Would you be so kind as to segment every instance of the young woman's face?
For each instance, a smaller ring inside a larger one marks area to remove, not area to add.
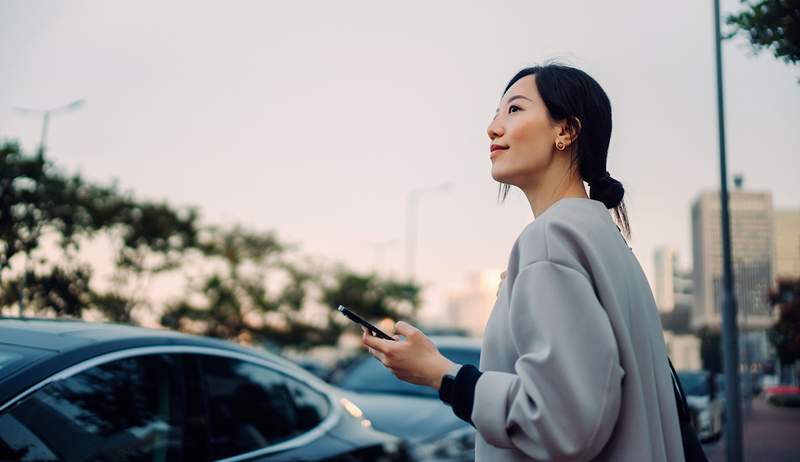
[[[487,130],[490,140],[490,157],[492,164],[491,175],[497,181],[523,188],[548,168],[554,156],[556,139],[560,128],[550,117],[536,86],[534,75],[528,75],[520,79],[511,86],[502,98],[496,115]],[[491,151],[493,144],[505,148]]]

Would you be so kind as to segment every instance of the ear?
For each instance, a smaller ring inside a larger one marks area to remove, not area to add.
[[[574,116],[572,117],[563,119],[558,124],[558,132],[557,137],[568,146],[576,141],[580,134],[582,127],[580,120]]]

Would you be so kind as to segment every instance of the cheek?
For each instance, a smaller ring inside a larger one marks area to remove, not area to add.
[[[492,165],[492,175],[495,180],[519,186],[539,170],[548,164],[552,152],[550,136],[550,129],[546,122],[533,117],[517,117],[506,126],[509,144],[511,148],[509,152],[498,157]]]
[[[537,117],[518,117],[509,129],[510,144],[513,149],[519,148],[520,151],[526,151],[531,154],[537,155],[542,149],[547,147],[550,143],[550,131],[548,125]]]

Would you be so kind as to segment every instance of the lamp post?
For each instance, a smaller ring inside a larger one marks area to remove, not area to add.
[[[739,355],[735,292],[734,287],[730,231],[729,201],[727,183],[727,168],[726,163],[722,57],[719,0],[714,0],[714,14],[716,82],[720,170],[720,198],[723,269],[722,309],[723,321],[723,354],[725,381],[726,407],[726,422],[725,431],[726,457],[728,462],[742,462],[742,431],[739,377]]]
[[[420,188],[410,191],[407,195],[406,224],[407,225],[406,234],[406,268],[409,279],[413,281],[415,277],[415,271],[416,249],[418,221],[418,203],[420,198],[434,193],[449,190],[451,183],[447,182],[433,187]]]
[[[373,242],[369,244],[373,250],[373,269],[376,273],[380,271],[383,266],[383,258],[385,249],[397,243],[399,239],[393,239],[377,242]]]
[[[23,114],[41,115],[43,120],[38,151],[39,156],[43,156],[46,148],[46,138],[49,126],[50,116],[54,114],[71,112],[80,108],[85,103],[85,99],[82,98],[65,105],[45,110],[15,107],[17,111]],[[22,282],[20,289],[19,302],[19,317],[23,317],[25,308],[24,299],[24,293],[28,282],[28,278],[30,258],[26,249],[24,267]]]
[[[64,113],[73,111],[78,109],[85,103],[85,99],[82,98],[65,105],[45,110],[38,109],[22,108],[19,107],[15,108],[19,113],[26,114],[41,115],[43,119],[42,129],[39,147],[40,152],[43,153],[45,148],[46,138],[51,114]]]

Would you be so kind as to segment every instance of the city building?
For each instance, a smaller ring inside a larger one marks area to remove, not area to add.
[[[800,209],[796,210],[775,210],[774,216],[775,226],[775,232],[776,278],[800,278]]]
[[[767,297],[768,291],[773,282],[775,258],[775,237],[772,198],[772,193],[741,190],[740,181],[736,189],[730,191],[730,207],[731,239],[735,292],[738,305],[739,323],[741,331],[756,330],[762,332],[774,322]],[[722,280],[722,253],[720,223],[720,201],[718,192],[703,192],[694,202],[691,209],[693,248],[693,277],[695,300],[691,315],[691,329],[707,327],[716,330],[721,328]]]
[[[501,281],[501,270],[490,269],[473,273],[468,278],[464,287],[448,292],[446,308],[448,324],[452,327],[466,330],[472,336],[482,336],[487,321],[496,301],[498,288]]]
[[[688,334],[690,330],[690,316],[694,302],[692,274],[691,270],[681,268],[677,251],[671,247],[664,246],[656,249],[654,257],[655,265],[654,295],[661,318],[662,329],[678,334]]]
[[[697,336],[689,334],[677,335],[670,331],[664,331],[663,333],[668,355],[672,363],[676,370],[697,370],[702,369],[702,364],[700,350],[700,345],[701,341]]]

